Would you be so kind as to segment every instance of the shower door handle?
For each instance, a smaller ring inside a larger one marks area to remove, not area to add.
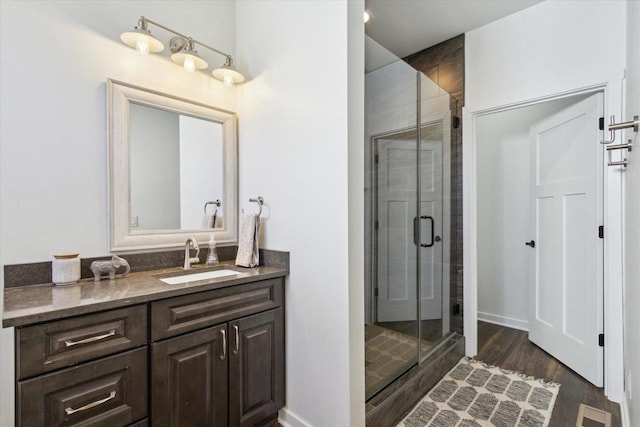
[[[414,216],[413,224],[414,244],[417,245],[419,244],[422,247],[433,247],[435,239],[434,238],[434,219],[430,216],[422,215],[419,218]],[[430,244],[420,243],[420,232],[419,221],[420,219],[430,220],[430,232],[431,239]]]
[[[419,246],[424,247],[432,247],[434,244],[434,218],[430,216],[424,215],[420,216],[420,219],[425,219],[430,221],[430,238],[431,240],[429,244],[422,244]]]

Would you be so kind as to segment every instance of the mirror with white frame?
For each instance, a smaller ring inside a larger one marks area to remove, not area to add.
[[[232,244],[237,242],[237,148],[236,117],[234,113],[151,90],[108,79],[109,124],[110,250],[116,252],[150,250],[181,247],[189,237],[195,237],[201,243],[206,243],[213,232],[218,243]]]

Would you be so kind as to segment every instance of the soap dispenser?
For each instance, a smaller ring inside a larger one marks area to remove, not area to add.
[[[206,262],[207,265],[217,265],[219,262],[214,234],[213,233],[210,235],[210,239],[208,244],[209,248],[209,250]]]

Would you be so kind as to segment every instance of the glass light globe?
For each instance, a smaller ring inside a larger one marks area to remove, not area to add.
[[[230,87],[233,86],[234,82],[233,81],[233,77],[229,74],[225,74],[223,78],[223,83],[226,87]]]

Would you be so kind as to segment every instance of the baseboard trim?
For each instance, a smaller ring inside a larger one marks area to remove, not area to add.
[[[620,404],[621,426],[624,427],[632,427],[630,420],[629,409],[629,404],[627,394],[626,396],[626,392]]]
[[[525,331],[529,331],[529,325],[528,321],[526,321],[509,317],[496,315],[484,312],[477,311],[477,316],[478,320],[507,327]]]
[[[280,424],[284,427],[313,427],[305,421],[300,418],[300,417],[289,410],[284,408],[279,411],[279,415],[278,420]]]

